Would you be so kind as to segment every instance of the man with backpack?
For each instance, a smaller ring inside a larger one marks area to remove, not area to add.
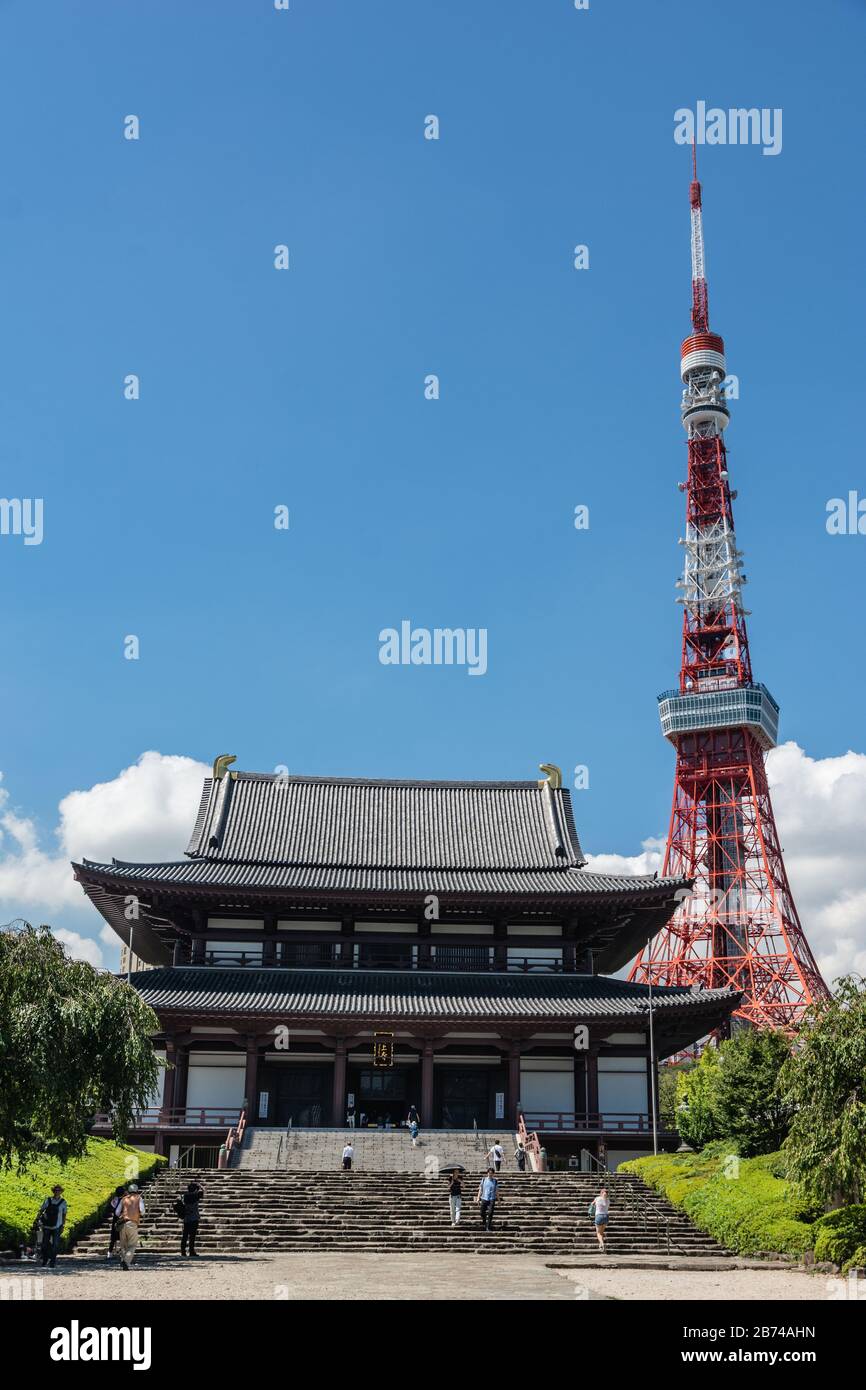
[[[185,1257],[188,1251],[190,1257],[198,1257],[195,1246],[200,1216],[200,1204],[204,1194],[203,1188],[196,1181],[190,1181],[185,1191],[175,1205],[175,1210],[183,1221],[180,1256]]]
[[[111,1260],[113,1256],[119,1237],[119,1225],[118,1214],[120,1203],[127,1189],[122,1184],[117,1186],[109,1204],[112,1215],[109,1243],[106,1259]]]
[[[492,1165],[497,1173],[501,1170],[504,1157],[504,1152],[500,1141],[496,1139],[487,1154],[487,1162]]]
[[[38,1220],[41,1225],[42,1234],[41,1245],[41,1263],[43,1268],[47,1266],[53,1271],[55,1268],[61,1234],[66,1221],[67,1211],[67,1204],[63,1197],[63,1187],[58,1184],[53,1187],[51,1197],[46,1198],[40,1209]]]

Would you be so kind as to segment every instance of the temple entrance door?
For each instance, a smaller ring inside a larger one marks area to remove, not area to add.
[[[434,1070],[434,1115],[438,1116],[438,1123],[442,1128],[471,1129],[475,1120],[481,1128],[488,1126],[491,1109],[491,1087],[497,1073],[492,1067],[441,1065]]]
[[[291,1120],[293,1127],[316,1127],[327,1125],[331,1119],[332,1066],[312,1064],[280,1065],[268,1069],[267,1086],[260,1082],[260,1089],[269,1089],[271,1093],[272,1123],[284,1128]]]
[[[367,1124],[388,1124],[399,1126],[406,1118],[410,1104],[414,1102],[420,1110],[420,1077],[418,1067],[396,1065],[392,1068],[380,1068],[352,1066],[348,1067],[348,1081],[347,1090],[355,1096],[356,1123],[360,1125],[360,1117],[364,1113]]]

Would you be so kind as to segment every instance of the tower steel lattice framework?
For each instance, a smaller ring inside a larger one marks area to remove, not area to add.
[[[677,750],[675,785],[663,873],[693,879],[694,892],[682,899],[671,922],[636,959],[630,979],[666,985],[733,986],[745,994],[736,1016],[754,1026],[796,1031],[806,1006],[828,993],[801,925],[785,870],[765,768],[765,753],[776,744],[779,708],[766,686],[753,682],[742,590],[746,581],[736,540],[724,436],[730,417],[724,341],[710,330],[702,221],[702,199],[693,152],[693,177],[690,185],[693,331],[681,348],[682,420],[688,436],[687,480],[679,485],[686,498],[683,575],[679,582],[684,613],[679,687],[658,696],[662,731]]]

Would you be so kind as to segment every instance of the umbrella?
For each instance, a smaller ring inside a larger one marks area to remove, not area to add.
[[[439,1168],[440,1174],[448,1175],[454,1172],[455,1170],[464,1173],[467,1171],[463,1164],[456,1163],[440,1163]]]

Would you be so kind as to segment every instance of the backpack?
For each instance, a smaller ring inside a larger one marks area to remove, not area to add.
[[[174,1201],[173,1209],[178,1218],[185,1219],[186,1213],[186,1209],[182,1200],[179,1198]]]

